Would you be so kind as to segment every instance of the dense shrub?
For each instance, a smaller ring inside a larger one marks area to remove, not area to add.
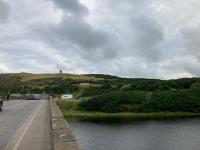
[[[188,89],[186,90],[174,90],[158,92],[154,92],[150,100],[143,104],[142,109],[142,111],[147,112],[164,112],[168,111],[173,112],[179,112],[177,111],[184,112],[200,112],[200,95],[199,90],[196,90]]]
[[[145,92],[136,91],[134,92],[111,92],[98,96],[92,98],[86,101],[81,102],[80,105],[83,108],[89,111],[94,111],[111,112],[116,112],[125,111],[129,111],[129,109],[128,105],[134,105],[140,104],[144,101],[146,100]]]
[[[104,89],[101,87],[92,87],[88,88],[83,91],[82,92],[80,96],[81,97],[88,97],[101,95],[112,91],[112,89]]]
[[[110,89],[111,88],[111,84],[103,84],[101,87],[101,89]]]
[[[200,112],[200,91],[199,84],[195,84],[189,89],[184,89],[161,91],[155,91],[151,94],[150,92],[139,91],[129,92],[111,92],[103,94],[99,96],[96,96],[86,101],[81,102],[80,105],[83,108],[88,111],[92,111],[113,112],[120,112],[124,111],[141,112]]]
[[[78,90],[78,87],[71,84],[59,84],[61,85],[49,86],[45,86],[45,88],[43,89],[46,93],[53,94],[61,94],[68,93],[72,93]]]

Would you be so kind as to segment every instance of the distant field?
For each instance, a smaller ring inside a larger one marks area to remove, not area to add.
[[[65,73],[61,74],[39,74],[23,73],[18,73],[20,74],[15,74],[22,78],[22,81],[27,81],[39,79],[57,78],[69,79],[78,80],[91,80],[95,81],[102,80],[102,78],[97,78],[93,76],[81,75],[69,74]]]

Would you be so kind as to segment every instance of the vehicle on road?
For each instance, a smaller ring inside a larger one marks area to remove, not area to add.
[[[0,99],[0,111],[2,111],[3,105],[3,101],[4,100]]]
[[[27,100],[39,100],[41,99],[37,96],[39,95],[30,94],[32,95],[29,95],[27,96]]]

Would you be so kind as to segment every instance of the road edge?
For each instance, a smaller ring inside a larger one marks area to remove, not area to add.
[[[54,150],[53,145],[54,145],[53,140],[53,134],[52,121],[52,116],[51,107],[50,98],[49,101],[49,121],[50,127],[49,125],[50,129],[50,145],[49,149],[52,150]]]
[[[54,99],[50,99],[50,120],[51,138],[51,150],[80,150],[80,148],[78,142],[75,137],[71,129],[66,120],[65,120],[61,111],[56,103]]]

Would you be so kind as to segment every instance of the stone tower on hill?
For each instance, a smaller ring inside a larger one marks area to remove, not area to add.
[[[61,70],[60,69],[59,74],[63,74],[63,71]]]

